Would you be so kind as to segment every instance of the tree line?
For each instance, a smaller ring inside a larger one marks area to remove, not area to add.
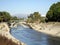
[[[10,15],[11,14],[5,11],[1,11],[3,12],[0,12],[0,22],[7,22],[11,20],[15,20],[18,19],[15,15],[14,17]]]
[[[46,12],[46,17],[42,17],[40,13],[38,12],[34,12],[34,13],[29,15],[27,21],[28,22],[33,22],[31,23],[36,22],[60,22],[60,2],[59,2],[52,4],[47,13]]]
[[[47,13],[46,12],[46,17],[42,17],[40,13],[39,12],[35,12],[29,15],[27,21],[25,22],[33,22],[31,23],[35,22],[39,22],[37,23],[44,22],[60,22],[60,2],[58,2],[53,4],[52,4],[49,9]],[[0,22],[7,22],[11,20],[15,20],[19,19],[15,16],[14,17],[12,16],[11,15],[9,12],[3,11],[1,12],[0,10]]]

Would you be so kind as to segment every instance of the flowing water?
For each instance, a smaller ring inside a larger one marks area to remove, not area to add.
[[[36,31],[27,27],[24,27],[20,25],[16,28],[11,28],[11,33],[14,37],[23,42],[27,44],[28,45],[60,45],[60,39],[49,36],[46,34],[39,32]]]

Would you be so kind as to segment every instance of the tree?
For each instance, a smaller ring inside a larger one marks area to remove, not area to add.
[[[50,8],[46,15],[46,19],[44,20],[49,21],[60,21],[60,2],[56,3],[54,3]]]
[[[40,21],[41,15],[40,16],[39,12],[35,12],[32,14],[29,15],[31,16],[28,16],[27,22],[35,22],[38,21],[36,22]]]
[[[1,21],[5,22],[9,21],[11,19],[11,15],[7,12],[3,11],[5,12],[0,12],[0,22],[3,22]]]
[[[42,16],[38,13],[40,12],[34,12],[33,17],[36,21],[40,19],[41,17]]]

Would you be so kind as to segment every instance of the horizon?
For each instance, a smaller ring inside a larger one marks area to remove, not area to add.
[[[24,15],[17,15],[20,16],[29,16],[27,15],[35,12],[39,12],[42,16],[45,16],[51,5],[54,3],[60,2],[59,0],[1,0],[0,3],[0,7],[1,5],[0,10],[1,11],[5,11],[9,12],[12,16],[18,16],[14,14],[26,14]]]

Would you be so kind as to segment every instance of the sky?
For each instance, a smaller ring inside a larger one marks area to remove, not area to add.
[[[12,15],[16,14],[30,14],[36,12],[38,12],[42,15],[46,15],[46,14],[50,7],[53,3],[60,2],[60,0],[0,0],[0,11],[7,11],[8,12]],[[24,16],[26,15],[22,15]]]

